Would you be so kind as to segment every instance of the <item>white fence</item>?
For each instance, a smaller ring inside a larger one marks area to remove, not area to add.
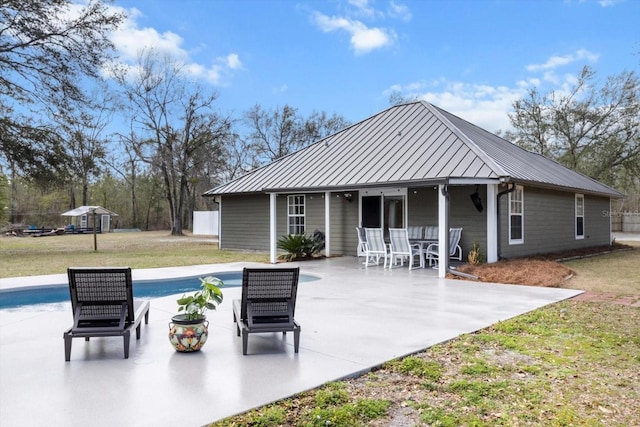
[[[640,232],[640,212],[616,212],[612,214],[612,219],[611,217],[613,231],[630,232],[636,233]]]
[[[219,211],[193,211],[193,235],[211,235],[218,236],[218,231]]]

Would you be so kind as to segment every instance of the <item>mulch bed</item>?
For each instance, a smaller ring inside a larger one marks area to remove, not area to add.
[[[524,258],[517,258],[499,261],[495,263],[474,265],[464,264],[456,269],[461,272],[477,276],[479,281],[486,282],[516,284],[532,286],[559,287],[574,274],[572,270],[558,261],[593,256],[623,250],[633,249],[633,247],[615,242],[612,246],[601,246],[567,251]],[[448,274],[447,278],[462,279],[461,277]]]

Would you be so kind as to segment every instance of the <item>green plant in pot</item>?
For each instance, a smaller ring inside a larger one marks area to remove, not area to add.
[[[169,325],[169,339],[174,348],[180,352],[192,352],[200,350],[207,340],[208,336],[208,322],[205,315],[207,310],[215,310],[217,306],[223,301],[223,294],[220,288],[223,284],[222,280],[212,276],[200,278],[202,289],[190,295],[184,295],[177,300],[178,306],[178,312],[183,312],[172,317],[172,321]]]

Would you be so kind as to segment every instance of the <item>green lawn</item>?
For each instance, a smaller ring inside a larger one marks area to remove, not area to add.
[[[219,250],[217,242],[213,239],[202,236],[170,236],[169,231],[155,231],[153,232],[131,232],[98,234],[96,238],[98,251],[94,251],[94,236],[89,234],[37,237],[0,237],[0,278],[61,273],[65,273],[68,266],[129,266],[133,268],[146,268],[221,263],[244,261],[266,262],[270,259],[265,252],[238,251]]]

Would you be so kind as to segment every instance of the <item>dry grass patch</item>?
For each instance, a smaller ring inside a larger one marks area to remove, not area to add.
[[[568,261],[563,263],[577,273],[562,287],[591,291],[612,293],[620,295],[640,295],[640,242],[627,242],[632,249],[628,251],[612,253],[599,256]]]

